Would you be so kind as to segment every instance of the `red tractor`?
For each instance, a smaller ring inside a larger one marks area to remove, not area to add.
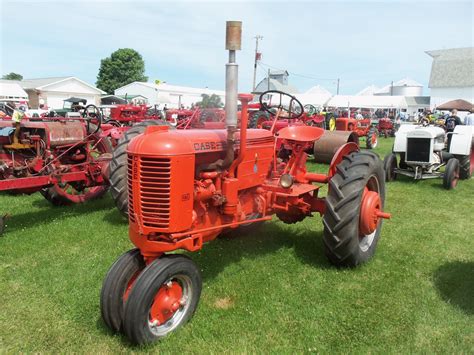
[[[102,196],[108,189],[108,184],[104,177],[111,157],[112,147],[109,140],[100,137],[100,127],[83,120],[73,120],[61,118],[42,118],[38,121],[24,120],[16,125],[9,120],[0,121],[0,191],[11,191],[30,194],[39,191],[49,201],[55,205],[61,205],[84,202],[88,200]]]
[[[377,128],[372,125],[370,118],[364,119],[359,119],[344,117],[340,117],[336,119],[336,131],[348,131],[355,132],[359,138],[365,137],[366,141],[366,149],[373,149],[377,147],[378,141],[378,133]]]
[[[247,129],[249,93],[238,95],[242,104],[240,129],[237,129],[237,65],[235,61],[235,50],[240,48],[240,37],[236,42],[234,34],[241,32],[231,28],[241,23],[228,22],[227,47],[230,52],[226,75],[226,130],[174,130],[166,126],[150,126],[128,144],[129,235],[136,248],[125,253],[112,265],[104,281],[100,301],[102,319],[112,331],[124,333],[133,343],[144,344],[159,340],[188,321],[196,310],[202,289],[202,277],[198,266],[188,256],[171,253],[177,250],[197,251],[224,232],[244,226],[271,220],[274,215],[286,223],[294,223],[313,217],[313,211],[323,216],[325,250],[329,259],[334,265],[351,267],[367,261],[374,255],[382,227],[382,219],[391,217],[383,211],[385,191],[383,166],[378,156],[370,152],[360,152],[356,144],[347,144],[340,148],[326,174],[308,172],[305,165],[307,156],[305,152],[324,132],[322,128],[305,126],[291,126],[281,129],[277,138],[267,130]],[[282,140],[292,147],[292,154],[288,162],[278,161],[275,151],[276,140]],[[282,115],[293,110],[282,106],[275,106],[274,125]],[[320,185],[328,183],[329,187],[327,197],[320,196]],[[292,105],[302,106],[294,97],[288,96]]]
[[[386,118],[380,118],[378,124],[378,130],[379,134],[384,136],[385,138],[390,137],[394,137],[395,135],[396,130],[394,124],[394,122],[389,118],[384,117]]]

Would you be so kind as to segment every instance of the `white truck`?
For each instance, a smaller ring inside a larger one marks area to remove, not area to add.
[[[443,184],[446,189],[452,189],[456,186],[459,179],[467,179],[471,177],[474,169],[474,126],[457,125],[452,133],[448,133],[441,127],[436,126],[402,125],[396,133],[393,152],[385,157],[384,162],[386,181],[392,181],[399,175],[405,175],[416,179],[443,178]],[[446,149],[446,141],[450,141],[448,148]]]

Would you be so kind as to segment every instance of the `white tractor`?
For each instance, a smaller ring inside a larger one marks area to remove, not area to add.
[[[396,133],[394,145],[392,154],[387,155],[384,160],[384,167],[387,181],[393,181],[399,175],[405,175],[416,179],[443,178],[443,184],[446,189],[452,189],[456,186],[459,179],[469,179],[474,171],[474,126],[457,125],[452,133],[446,133],[442,127],[433,126],[402,125]],[[445,149],[446,143],[450,139],[449,149]],[[397,162],[397,155],[400,156]]]

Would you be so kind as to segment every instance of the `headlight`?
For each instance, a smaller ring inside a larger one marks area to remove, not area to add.
[[[280,178],[279,182],[282,187],[285,188],[289,188],[293,185],[294,181],[292,176],[289,174],[283,174]]]

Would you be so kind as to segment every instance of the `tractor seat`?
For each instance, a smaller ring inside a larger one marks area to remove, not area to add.
[[[304,142],[311,142],[317,140],[324,134],[324,130],[322,128],[309,126],[288,126],[278,131],[277,137],[281,139],[297,141]]]

